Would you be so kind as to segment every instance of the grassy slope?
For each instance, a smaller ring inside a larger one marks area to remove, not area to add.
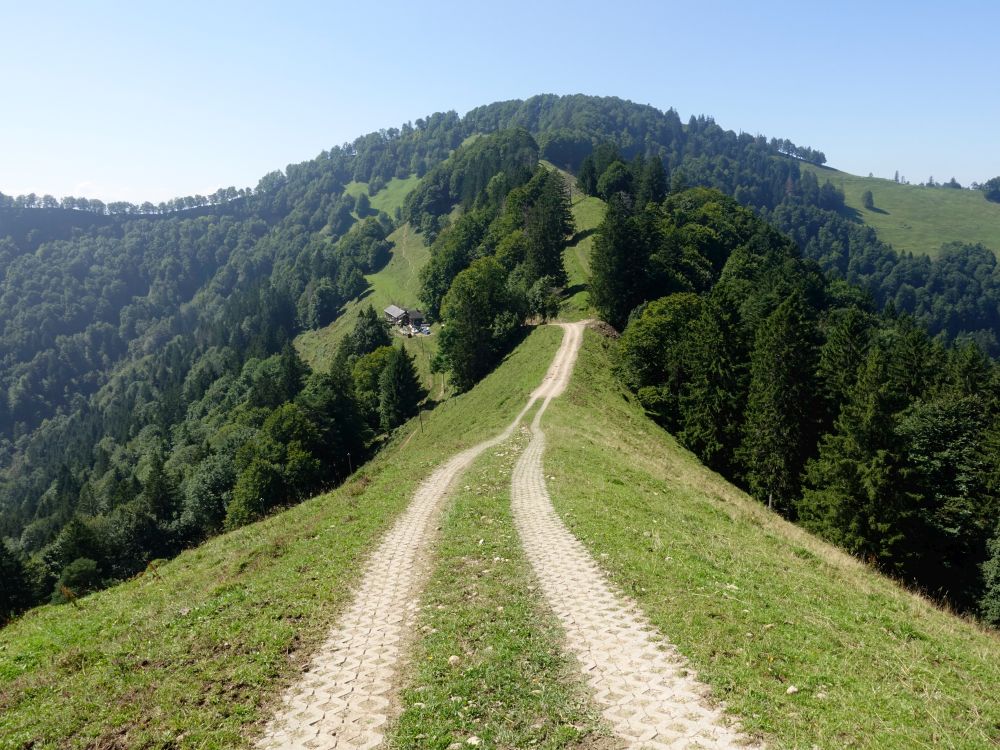
[[[469,393],[447,400],[425,415],[423,433],[413,421],[401,428],[391,445],[346,486],[254,525],[217,538],[132,581],[81,600],[78,609],[67,605],[41,607],[0,631],[0,745],[1,749],[32,748],[138,747],[233,748],[247,745],[246,735],[270,713],[283,684],[295,676],[345,604],[361,567],[358,562],[407,502],[417,484],[439,463],[462,448],[498,431],[512,419],[541,380],[561,337],[552,327],[536,330],[500,368]]]
[[[858,212],[860,219],[874,228],[880,238],[898,250],[935,256],[945,242],[956,241],[980,243],[1000,253],[1000,205],[986,200],[980,191],[931,188],[899,184],[887,179],[860,177],[828,168],[800,163],[801,168],[815,172],[821,184],[827,180],[844,190],[847,205]],[[865,190],[871,190],[876,211],[863,208],[862,195]]]
[[[370,304],[380,313],[387,306],[393,303],[405,306],[417,306],[420,286],[418,272],[430,258],[430,249],[424,244],[422,236],[404,223],[389,236],[394,243],[391,259],[382,270],[366,277],[370,284],[370,292],[360,299],[347,303],[336,320],[325,328],[301,334],[296,341],[297,349],[306,362],[316,370],[328,366],[341,339],[353,329],[360,309]],[[416,359],[417,368],[425,385],[436,399],[440,397],[444,379],[442,375],[431,376],[430,361],[436,350],[436,336],[427,337],[400,338],[408,350]],[[432,329],[437,333],[437,325]]]
[[[371,207],[377,211],[383,211],[391,217],[397,208],[401,208],[406,197],[416,186],[421,179],[414,174],[405,179],[393,178],[375,195],[370,197]],[[345,192],[357,198],[361,193],[367,193],[369,188],[367,183],[359,182],[350,182],[345,187]]]
[[[939,610],[771,513],[703,466],[624,397],[613,378],[606,341],[589,331],[571,385],[564,397],[553,401],[543,423],[548,435],[546,471],[557,510],[600,561],[619,586],[638,601],[655,625],[677,645],[700,675],[754,733],[766,736],[771,747],[980,748],[1000,743],[1000,706],[995,693],[1000,681],[1000,638]],[[800,690],[792,696],[785,692],[793,684]]]
[[[580,320],[592,313],[589,302],[588,285],[590,274],[590,258],[593,241],[593,233],[604,217],[605,203],[600,199],[586,195],[577,189],[575,178],[569,173],[556,167],[549,162],[541,161],[546,168],[561,173],[570,188],[571,206],[576,232],[564,252],[563,259],[568,278],[568,295],[563,302],[561,316],[565,320]]]

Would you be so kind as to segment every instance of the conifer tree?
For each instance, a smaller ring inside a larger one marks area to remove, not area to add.
[[[720,473],[731,476],[734,465],[734,454],[739,442],[745,398],[745,375],[740,352],[739,322],[735,312],[724,298],[712,294],[705,302],[700,316],[692,325],[685,353],[685,366],[689,375],[680,399],[681,425],[679,439],[707,465]]]
[[[817,371],[820,391],[824,402],[824,424],[831,426],[856,379],[858,371],[866,356],[868,344],[874,322],[870,316],[855,306],[834,310],[827,318],[825,330],[825,340],[820,350]]]
[[[648,255],[646,246],[625,197],[616,194],[609,202],[605,216],[596,234],[591,261],[592,273],[590,285],[591,302],[604,320],[620,330],[624,327],[631,310],[642,301],[645,284]]]
[[[1000,628],[1000,523],[998,523],[993,537],[987,545],[987,557],[982,566],[983,586],[983,593],[979,602],[979,613],[986,622],[996,628]]]
[[[893,375],[892,353],[882,344],[871,349],[836,421],[835,431],[821,440],[818,457],[806,466],[806,487],[796,510],[804,526],[862,558],[878,562],[888,569],[901,570],[901,558],[905,543],[903,528],[907,517],[918,503],[906,481],[907,471],[896,431],[897,415],[907,404],[905,384]]]
[[[30,605],[32,597],[27,572],[21,557],[8,547],[5,541],[0,540],[0,626],[4,623],[8,618]]]
[[[394,429],[417,412],[421,400],[427,395],[421,384],[413,360],[403,347],[395,347],[388,359],[379,379],[379,410],[382,428],[387,431]]]
[[[815,357],[814,327],[800,293],[794,293],[777,307],[758,329],[750,364],[750,381],[741,455],[752,494],[772,508],[788,514],[798,494],[800,475],[814,438],[813,406]]]

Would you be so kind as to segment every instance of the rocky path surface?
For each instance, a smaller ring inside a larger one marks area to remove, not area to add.
[[[707,703],[708,691],[687,668],[683,657],[666,646],[637,606],[614,591],[585,547],[574,537],[554,511],[545,484],[542,460],[546,441],[539,422],[549,402],[563,391],[574,361],[570,359],[563,364],[561,380],[552,383],[531,425],[532,439],[516,465],[512,479],[512,499],[515,523],[543,594],[566,630],[566,648],[576,656],[594,697],[614,730],[631,749],[722,748],[746,747],[751,743],[728,722],[720,710]],[[567,338],[576,337],[572,352],[576,355],[583,324],[566,325]]]
[[[502,433],[452,457],[421,484],[408,507],[369,559],[351,605],[318,650],[304,674],[284,695],[281,708],[269,723],[256,747],[269,750],[362,750],[379,746],[394,708],[394,687],[407,639],[414,626],[419,595],[431,570],[426,552],[445,498],[453,482],[482,452],[508,439],[525,414],[540,399],[548,399],[565,387],[581,340],[580,326],[567,328],[561,345],[541,385],[532,394],[526,406]]]

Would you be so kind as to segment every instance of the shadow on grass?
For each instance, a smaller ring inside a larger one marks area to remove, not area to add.
[[[577,231],[572,237],[569,242],[570,245],[575,245],[594,234],[596,232],[596,228],[589,228],[583,230]]]
[[[578,293],[589,290],[589,284],[583,283],[578,283],[564,289],[562,296],[567,299]]]
[[[842,208],[838,209],[836,213],[849,221],[853,223],[861,224],[864,223],[861,212],[857,209],[844,205]]]
[[[889,215],[890,212],[887,211],[883,209],[877,207],[873,207],[867,210],[872,211],[870,212],[875,213],[883,215]]]

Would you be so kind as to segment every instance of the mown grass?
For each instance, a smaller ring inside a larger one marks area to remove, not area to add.
[[[380,190],[374,196],[370,195],[370,205],[376,211],[383,211],[391,217],[394,217],[396,209],[401,209],[407,195],[416,187],[421,179],[414,173],[406,178],[393,178]],[[356,198],[363,193],[369,193],[369,183],[353,181],[345,185],[344,191]]]
[[[827,180],[844,190],[846,205],[858,213],[860,219],[874,228],[880,239],[892,245],[896,250],[936,256],[943,244],[949,242],[980,243],[1000,253],[1000,204],[988,202],[981,191],[932,188],[898,184],[889,179],[861,177],[825,167],[801,164],[801,168],[815,172],[821,184]],[[867,190],[872,191],[875,210],[864,209],[861,196]]]
[[[403,696],[404,708],[389,745],[398,750],[445,750],[457,742],[465,748],[470,737],[479,738],[482,748],[510,750],[521,748],[605,748],[613,746],[575,674],[574,664],[560,651],[562,633],[551,614],[546,611],[518,539],[510,511],[510,478],[514,463],[527,441],[524,431],[479,459],[466,475],[443,524],[436,569],[423,598],[419,634]]]
[[[553,401],[542,424],[548,435],[545,471],[557,511],[594,554],[622,590],[636,599],[655,625],[686,655],[699,675],[743,722],[744,727],[776,748],[986,748],[1000,744],[1000,638],[939,609],[781,519],[708,470],[626,399],[612,377],[607,341],[588,331],[572,383],[564,396]]]
[[[560,331],[544,327],[533,332],[501,367],[470,392],[444,402],[424,415],[422,431],[415,419],[400,429],[388,447],[344,486],[256,524],[219,537],[134,580],[80,600],[78,606],[46,606],[31,612],[0,631],[0,748],[197,748],[204,749],[245,747],[275,707],[282,688],[296,676],[348,600],[364,556],[408,502],[414,488],[434,467],[457,451],[499,431],[516,415],[543,377],[560,339]]]
[[[296,340],[296,347],[302,357],[312,368],[321,370],[328,367],[342,338],[354,328],[360,309],[371,304],[381,316],[383,309],[390,304],[416,307],[419,303],[419,271],[429,260],[430,252],[422,237],[407,224],[403,224],[388,237],[394,244],[391,260],[378,272],[365,277],[370,285],[369,291],[360,298],[345,304],[338,318],[324,328],[303,333]],[[431,375],[430,362],[436,352],[438,327],[433,325],[431,337],[410,337],[398,336],[410,354],[415,357],[417,368],[423,382],[434,398],[439,399],[449,392],[443,374]]]

